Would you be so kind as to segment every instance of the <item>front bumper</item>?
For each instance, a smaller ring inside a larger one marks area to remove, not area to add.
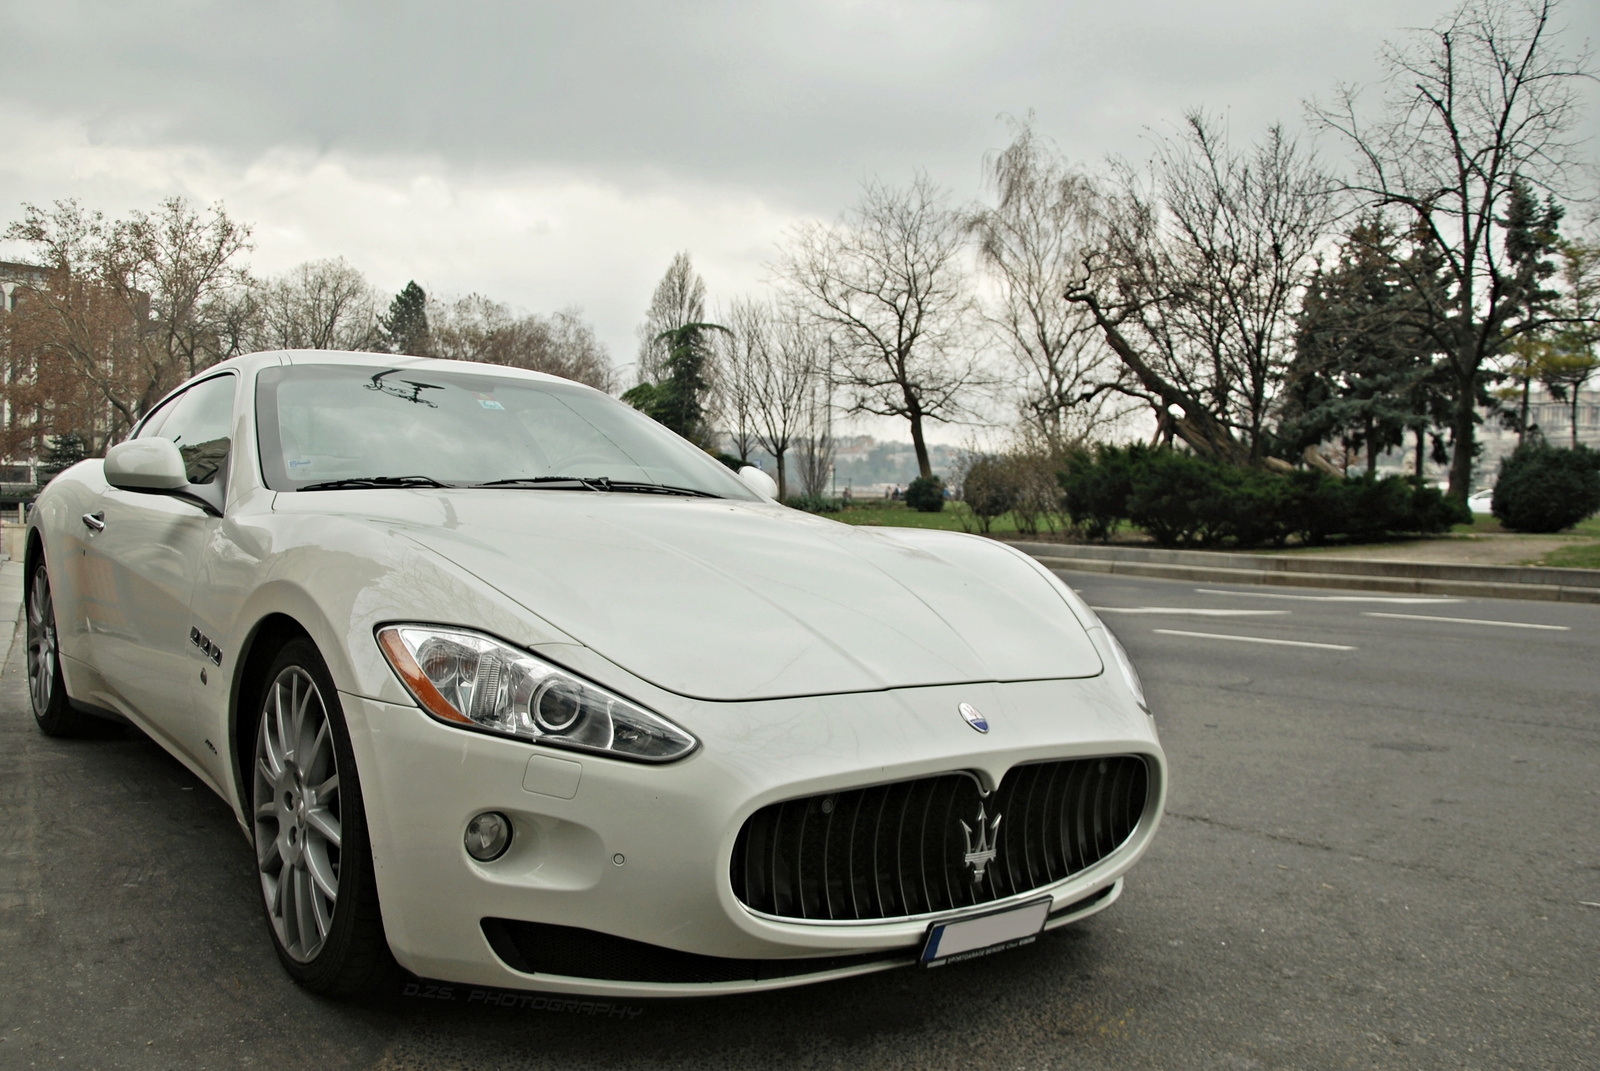
[[[1149,768],[1150,789],[1143,819],[1122,847],[1095,866],[1018,899],[1052,898],[1052,927],[1092,914],[1117,898],[1121,876],[1144,851],[1158,823],[1166,790],[1165,761],[1149,718],[1105,675],[1092,679],[942,687],[746,703],[692,703],[664,712],[699,737],[703,746],[681,762],[654,767],[572,753],[440,725],[418,709],[342,693],[363,790],[387,938],[400,964],[418,975],[478,986],[602,996],[678,996],[774,988],[877,970],[914,960],[930,918],[824,923],[758,915],[736,900],[728,874],[734,842],[744,821],[759,808],[779,800],[960,770],[970,771],[991,791],[1017,763],[1110,754],[1142,754]],[[483,919],[518,920],[586,930],[698,956],[767,961],[815,958],[819,970],[729,981],[671,982],[622,981],[518,971],[490,946]],[[516,831],[510,850],[493,863],[477,863],[465,853],[461,836],[470,817],[487,809],[508,814]],[[991,732],[979,736],[955,712],[961,702],[974,703],[989,716]]]

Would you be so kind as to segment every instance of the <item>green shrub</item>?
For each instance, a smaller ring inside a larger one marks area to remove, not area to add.
[[[1508,529],[1527,532],[1556,532],[1571,526],[1600,510],[1600,453],[1581,445],[1574,449],[1552,447],[1540,439],[1527,441],[1502,462],[1491,505],[1492,514]]]
[[[1193,455],[1171,450],[1146,451],[1134,470],[1128,504],[1128,517],[1135,524],[1149,532],[1160,544],[1168,546],[1215,542],[1222,534],[1226,522],[1229,473]]]
[[[944,505],[944,485],[942,480],[935,476],[914,478],[907,487],[904,497],[907,506],[921,512],[941,512]]]
[[[1068,456],[1065,469],[1057,475],[1066,498],[1066,508],[1073,524],[1082,527],[1089,539],[1108,540],[1120,523],[1128,518],[1128,500],[1132,492],[1133,455],[1135,451],[1147,452],[1143,446],[1118,447],[1103,444],[1093,453],[1082,449]]]

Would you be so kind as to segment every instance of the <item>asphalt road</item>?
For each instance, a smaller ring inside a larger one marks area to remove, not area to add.
[[[1387,596],[1219,587],[1064,573],[1103,613],[1141,666],[1171,760],[1173,784],[1163,829],[1118,904],[1094,919],[1015,952],[929,972],[905,970],[753,997],[630,1005],[623,1015],[506,1007],[393,993],[359,1004],[330,1003],[297,990],[278,969],[261,919],[250,851],[229,811],[152,743],[134,732],[104,741],[49,741],[32,727],[16,643],[0,680],[0,1067],[541,1067],[1574,1068],[1600,1063],[1600,607],[1486,600],[1426,601]],[[1432,620],[1439,617],[1558,626],[1526,628]]]

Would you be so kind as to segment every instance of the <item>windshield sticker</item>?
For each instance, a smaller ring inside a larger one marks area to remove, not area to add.
[[[289,469],[310,466],[313,462],[308,458],[300,459],[287,459],[287,465]]]
[[[494,399],[493,394],[477,393],[475,395],[481,407],[485,409],[504,411],[504,407],[501,403]]]

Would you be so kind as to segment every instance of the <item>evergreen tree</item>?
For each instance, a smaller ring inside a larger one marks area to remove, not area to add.
[[[1337,437],[1349,447],[1366,450],[1368,472],[1375,471],[1377,454],[1403,444],[1408,430],[1418,435],[1420,469],[1422,436],[1444,412],[1426,337],[1410,325],[1417,305],[1428,297],[1418,291],[1431,276],[1424,247],[1404,252],[1398,235],[1379,218],[1358,221],[1342,245],[1337,263],[1330,268],[1319,268],[1308,287],[1297,326],[1296,351],[1287,378],[1281,436],[1295,452]]]
[[[642,383],[622,395],[622,400],[644,412],[674,432],[704,448],[712,438],[711,429],[706,425],[704,403],[710,384],[707,372],[712,356],[706,333],[713,330],[727,332],[727,328],[714,323],[692,322],[660,333],[656,338],[668,348],[663,370],[668,374],[658,383]]]
[[[1505,252],[1509,268],[1502,280],[1522,321],[1519,326],[1527,345],[1509,347],[1517,355],[1513,373],[1521,383],[1520,402],[1515,425],[1521,444],[1527,432],[1532,379],[1539,375],[1537,355],[1544,350],[1536,336],[1538,323],[1548,317],[1560,294],[1544,282],[1557,272],[1552,256],[1561,246],[1558,228],[1565,209],[1549,196],[1542,205],[1530,185],[1519,176],[1514,179],[1503,226],[1505,231]]]
[[[378,347],[387,352],[423,356],[428,355],[430,348],[430,331],[426,312],[427,298],[425,291],[413,280],[394,298],[387,313],[380,322]]]

